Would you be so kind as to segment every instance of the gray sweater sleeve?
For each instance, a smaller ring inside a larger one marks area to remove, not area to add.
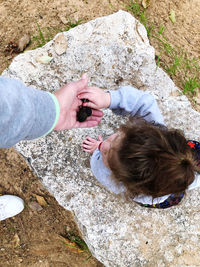
[[[109,108],[113,110],[116,114],[120,115],[124,115],[128,114],[132,116],[135,116],[142,117],[146,120],[150,122],[155,122],[160,124],[164,124],[164,120],[156,101],[154,97],[148,93],[130,86],[125,86],[121,87],[117,90],[111,90],[109,91],[111,96],[111,103]]]
[[[55,122],[56,118],[56,105],[53,98],[49,93],[35,89],[30,87],[26,87],[24,84],[19,81],[12,79],[6,78],[1,76],[0,79],[0,148],[6,148],[11,147],[21,140],[25,140],[34,139],[40,137],[44,135],[51,129]]]

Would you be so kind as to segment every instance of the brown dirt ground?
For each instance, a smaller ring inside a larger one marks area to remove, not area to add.
[[[0,186],[0,193],[14,194],[23,198],[26,204],[25,210],[20,214],[15,217],[0,222],[0,266],[32,266],[36,267],[57,266],[84,267],[103,266],[96,259],[91,258],[87,261],[85,261],[89,254],[84,253],[82,254],[73,252],[60,241],[59,236],[64,235],[70,230],[78,235],[79,233],[72,214],[60,207],[56,201],[44,188],[29,168],[20,155],[18,155],[14,149],[2,149],[0,152],[0,175],[1,179]],[[109,0],[34,0],[30,1],[24,0],[0,0],[0,23],[1,27],[0,38],[0,73],[6,68],[16,54],[5,52],[5,48],[11,42],[17,42],[26,32],[30,33],[31,37],[39,35],[36,22],[39,24],[44,34],[45,38],[51,37],[60,29],[64,29],[69,22],[75,22],[79,20],[83,23],[100,16],[108,15],[120,9],[126,10],[126,4],[131,1]],[[177,45],[185,49],[191,57],[199,57],[200,47],[200,0],[151,0],[147,12],[150,20],[158,30],[161,24],[165,26],[165,34],[172,45]],[[28,206],[31,201],[36,201],[35,195],[43,196],[49,204],[40,211],[34,211]],[[176,22],[174,25],[169,19],[169,13],[172,8],[176,13]],[[154,38],[150,41],[154,47],[158,49],[158,44]],[[33,41],[28,48],[36,47],[37,43]],[[179,78],[176,78],[174,82],[179,83]],[[167,61],[168,59],[162,58]]]

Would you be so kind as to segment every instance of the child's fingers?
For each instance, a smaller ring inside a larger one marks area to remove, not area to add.
[[[91,145],[95,143],[90,141],[86,139],[82,142],[82,144]]]
[[[93,152],[89,149],[83,149],[84,152],[92,153]]]
[[[91,93],[87,91],[88,92],[81,92],[78,96],[79,99],[86,99],[91,98]]]
[[[84,149],[92,149],[92,147],[93,146],[89,145],[83,143],[82,146]]]
[[[87,136],[85,140],[87,140],[93,143],[95,143],[97,141],[89,136]]]
[[[93,109],[97,109],[98,107],[96,103],[95,102],[91,102],[91,99],[90,102],[87,102],[83,103],[83,106],[85,106],[89,107]]]
[[[91,142],[85,139],[86,140],[83,140],[82,144],[87,144],[87,145],[91,144]]]
[[[92,102],[95,102],[96,97],[93,93],[87,92],[83,92],[85,93],[81,93],[78,95],[78,99],[87,99]]]
[[[83,150],[84,152],[93,153],[94,150],[91,148],[84,148],[83,146]]]
[[[79,95],[86,93],[90,93],[93,92],[93,88],[95,87],[88,87],[88,86],[84,88],[79,92]]]
[[[85,145],[92,145],[91,142],[90,142],[86,140],[85,139],[82,143],[82,147]]]
[[[88,99],[89,101],[90,102],[85,102],[81,104],[84,106],[86,106],[92,108],[96,108],[97,106],[97,99],[98,97],[91,93],[82,93],[78,95],[78,99]]]

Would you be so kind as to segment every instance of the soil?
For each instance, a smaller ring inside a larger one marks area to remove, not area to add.
[[[13,148],[0,150],[0,162],[1,166],[0,173],[1,180],[0,185],[0,193],[17,195],[24,199],[26,206],[23,212],[12,218],[0,222],[0,266],[27,266],[42,267],[49,266],[92,267],[103,266],[93,257],[87,260],[89,253],[79,253],[63,243],[59,236],[65,236],[70,231],[80,236],[78,229],[74,221],[73,214],[63,209],[43,186],[27,165],[20,155]],[[45,40],[52,38],[55,33],[66,28],[79,20],[83,23],[95,18],[113,13],[121,9],[127,10],[127,5],[131,1],[109,0],[34,0],[30,1],[24,0],[0,0],[0,23],[1,27],[0,38],[0,72],[2,72],[10,63],[16,54],[14,50],[8,48],[8,44],[15,43],[25,34],[29,33],[32,38],[31,43],[28,48],[36,48],[41,40],[38,27],[38,24]],[[148,18],[158,31],[161,25],[165,25],[165,34],[172,45],[182,47],[192,57],[199,57],[200,47],[200,0],[150,0],[150,4],[147,10]],[[30,202],[37,202],[36,195],[43,196],[47,203],[40,211],[34,208],[30,208]],[[172,23],[169,17],[170,10],[174,10],[176,14],[176,22]],[[155,39],[151,39],[151,44],[158,50],[159,46]],[[175,82],[179,84],[181,77],[176,77]],[[168,60],[165,56],[162,60]]]

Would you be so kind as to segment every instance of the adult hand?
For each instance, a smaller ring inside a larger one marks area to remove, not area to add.
[[[82,105],[82,102],[77,96],[81,91],[82,90],[87,88],[88,82],[88,77],[85,73],[80,80],[76,82],[72,82],[62,87],[57,91],[54,94],[56,97],[59,103],[60,107],[60,113],[58,121],[54,129],[55,130],[62,130],[74,128],[83,128],[97,126],[101,120],[102,116],[103,116],[103,112],[98,110],[92,109],[92,115],[85,120],[87,121],[81,122],[77,121],[77,112],[79,108],[80,105]]]
[[[80,94],[78,96],[79,99],[87,99],[90,101],[88,102],[83,103],[83,106],[87,106],[91,108],[98,109],[106,108],[110,106],[111,98],[110,99],[110,94],[109,92],[105,92],[104,90],[97,87],[86,87],[85,89],[81,90]]]

